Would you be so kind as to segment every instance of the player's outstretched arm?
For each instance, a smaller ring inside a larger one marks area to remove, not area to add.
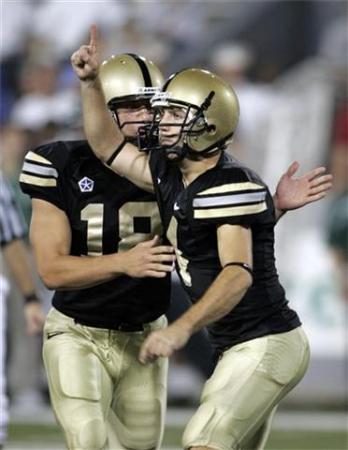
[[[113,170],[121,175],[126,177],[140,187],[152,192],[153,188],[151,174],[148,165],[148,156],[143,152],[139,152],[137,148],[133,145],[128,143],[123,146],[124,141],[124,137],[108,110],[106,104],[100,81],[98,76],[99,66],[98,39],[96,26],[92,25],[90,33],[90,40],[88,45],[83,45],[71,56],[71,63],[74,70],[80,81],[83,114],[84,128],[87,139],[93,151],[99,159],[110,166]]]
[[[45,285],[50,289],[58,290],[87,288],[112,279],[124,274],[134,277],[150,277],[161,278],[173,270],[174,255],[172,247],[159,245],[158,238],[139,244],[127,252],[92,257],[76,256],[70,255],[71,237],[71,231],[68,219],[64,212],[49,202],[33,198],[32,202],[33,208],[30,232],[30,238],[34,251],[39,274]]]
[[[252,267],[252,239],[250,229],[235,225],[223,225],[218,228],[217,235],[218,239],[219,255],[223,269],[203,296],[180,317],[168,327],[150,334],[143,344],[138,359],[143,363],[150,362],[160,356],[169,357],[177,350],[184,346],[192,334],[204,327],[218,320],[230,312],[241,300],[253,281],[249,272],[242,267],[227,264],[231,262],[242,262]]]
[[[286,211],[296,209],[324,198],[332,186],[332,175],[326,173],[326,167],[319,167],[312,170],[300,177],[294,177],[299,168],[299,163],[295,161],[289,167],[285,173],[281,177],[278,183],[273,199],[276,211],[276,219],[278,220]]]

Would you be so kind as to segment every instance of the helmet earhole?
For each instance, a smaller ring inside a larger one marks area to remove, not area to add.
[[[214,125],[209,125],[207,128],[207,132],[212,135],[214,135],[216,132],[216,126]]]

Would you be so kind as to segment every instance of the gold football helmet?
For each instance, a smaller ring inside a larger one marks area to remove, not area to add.
[[[153,62],[139,55],[129,53],[129,54],[114,55],[102,63],[99,71],[99,75],[107,104],[110,109],[113,110],[123,103],[146,101],[150,99],[162,86],[164,81],[162,73]]]
[[[161,72],[153,62],[141,56],[129,53],[112,56],[101,64],[99,71],[99,76],[106,101],[108,106],[111,111],[116,122],[121,130],[125,129],[125,125],[136,125],[138,128],[135,136],[126,136],[127,140],[137,145],[141,149],[148,147],[157,142],[157,133],[148,131],[153,128],[153,120],[148,121],[140,120],[135,113],[134,118],[126,121],[121,121],[119,117],[118,108],[125,107],[136,110],[137,108],[145,106],[149,110],[151,110],[150,100],[153,95],[161,89],[164,80]]]
[[[183,141],[184,153],[205,155],[226,147],[231,140],[238,123],[239,115],[239,104],[237,96],[231,87],[220,77],[206,70],[194,68],[190,68],[178,72],[170,77],[165,83],[161,92],[152,98],[151,103],[154,108],[179,107],[187,109],[186,116],[180,130],[180,144],[173,153],[183,156],[179,149]],[[161,122],[159,126],[168,125]],[[167,148],[168,153],[172,152]]]

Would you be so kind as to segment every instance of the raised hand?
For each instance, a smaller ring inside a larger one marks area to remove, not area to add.
[[[71,63],[74,71],[78,77],[82,81],[93,81],[97,78],[99,65],[98,42],[98,36],[97,29],[96,25],[92,25],[90,31],[90,40],[88,45],[82,45],[71,57]]]
[[[332,174],[326,174],[326,167],[319,167],[306,173],[300,177],[293,177],[299,168],[299,163],[295,161],[289,167],[286,173],[282,175],[278,183],[274,197],[273,197],[276,209],[282,212],[299,208],[308,204],[319,200],[325,197],[327,193],[332,187]]]
[[[142,278],[145,277],[151,277],[160,278],[165,277],[168,272],[172,272],[174,269],[175,256],[173,247],[169,246],[159,245],[159,237],[155,236],[152,240],[140,243],[130,250],[123,254],[125,258],[125,262],[124,273],[132,277]]]

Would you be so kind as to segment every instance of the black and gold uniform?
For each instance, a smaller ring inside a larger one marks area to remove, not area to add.
[[[43,357],[48,379],[52,407],[65,435],[68,449],[92,449],[158,448],[162,439],[164,426],[168,360],[160,357],[153,365],[142,365],[137,358],[142,344],[149,332],[165,327],[167,322],[164,313],[169,305],[170,291],[170,276],[163,279],[148,278],[134,279],[127,276],[119,276],[113,280],[85,289],[56,291],[53,298],[53,306],[46,319],[44,331]],[[40,147],[26,155],[20,179],[22,190],[33,198],[49,202],[64,212],[70,223],[72,237],[71,244],[71,255],[84,257],[123,251],[162,232],[158,208],[153,195],[148,194],[108,169],[94,156],[85,140],[72,142],[57,142]]]
[[[176,163],[168,160],[162,150],[151,152],[150,165],[163,223],[169,240],[177,249],[177,267],[182,283],[193,302],[197,301],[205,292],[222,269],[218,253],[216,228],[223,224],[240,225],[251,228],[253,243],[253,283],[238,305],[228,314],[208,327],[213,346],[219,352],[236,344],[266,335],[287,332],[299,326],[300,322],[296,313],[288,307],[284,290],[280,284],[275,266],[274,249],[274,234],[275,216],[272,198],[266,186],[255,173],[242,165],[224,151],[215,167],[203,173],[185,189],[180,170]]]
[[[127,250],[139,242],[149,239],[156,234],[161,234],[161,225],[156,202],[154,196],[141,190],[124,178],[119,176],[104,166],[94,155],[85,141],[47,143],[26,155],[20,179],[21,189],[33,198],[41,199],[51,203],[66,213],[70,223],[72,234],[71,256],[108,254]],[[163,279],[146,278],[138,279],[122,276],[116,279],[85,289],[56,291],[53,298],[53,306],[61,312],[84,324],[96,327],[115,329],[122,323],[146,323],[154,320],[164,313],[169,305],[170,290],[170,276]]]

